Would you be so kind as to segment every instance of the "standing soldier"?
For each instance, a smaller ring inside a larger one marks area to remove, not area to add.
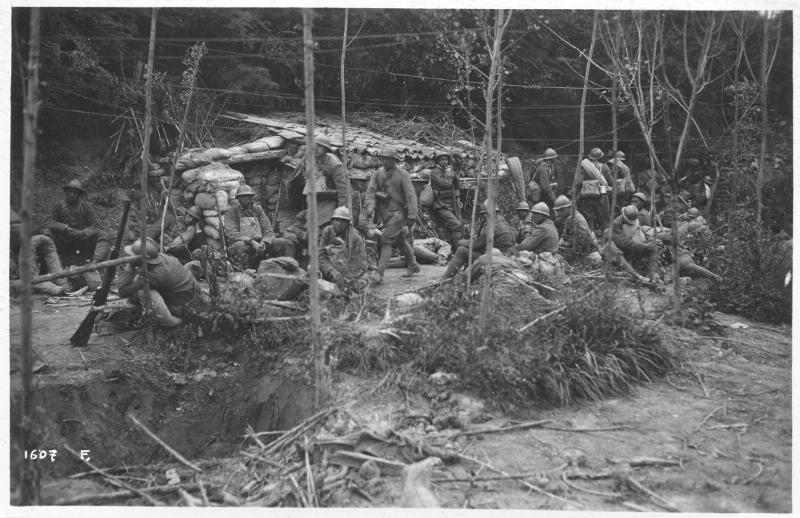
[[[236,193],[236,199],[224,216],[224,231],[228,246],[228,252],[229,258],[234,265],[243,269],[257,267],[260,260],[269,257],[278,257],[283,256],[294,257],[295,253],[294,246],[289,240],[275,237],[272,224],[260,204],[254,204],[254,190],[246,184],[242,183]]]
[[[554,161],[558,156],[555,150],[551,148],[547,148],[542,157],[535,162],[534,169],[531,179],[528,183],[526,190],[527,198],[533,204],[543,201],[552,209],[555,196],[551,187],[552,178],[555,178]]]
[[[434,203],[430,210],[430,214],[436,226],[446,229],[451,246],[455,246],[461,238],[461,221],[459,216],[460,212],[458,205],[459,201],[459,190],[458,175],[450,164],[450,156],[445,152],[437,152],[436,158],[437,166],[431,170],[430,181],[434,196]]]
[[[76,257],[80,263],[89,256],[91,263],[99,263],[107,258],[111,247],[111,243],[108,236],[96,222],[92,208],[85,199],[86,192],[79,180],[71,180],[63,189],[65,193],[65,202],[57,203],[53,209],[51,216],[45,224],[44,234],[52,238],[60,255],[66,266],[74,265]],[[101,285],[100,273],[94,271],[83,273],[82,277],[90,292]]]
[[[635,191],[635,187],[632,178],[630,168],[624,162],[626,158],[625,154],[621,150],[615,153],[610,151],[607,166],[611,172],[611,176],[614,177],[615,157],[617,170],[616,172],[615,181],[612,186],[617,189],[617,199],[618,207],[628,205],[632,195]]]
[[[610,172],[607,166],[599,161],[603,158],[603,152],[598,148],[593,148],[586,159],[581,162],[580,172],[583,181],[578,184],[578,190],[576,194],[578,210],[585,216],[590,229],[593,230],[605,228],[610,220],[608,194],[610,188]]]
[[[333,152],[330,138],[325,135],[315,136],[315,178],[317,197],[317,221],[320,227],[330,222],[333,211],[340,206],[348,206],[350,198],[350,185],[349,180],[345,174],[341,161]],[[306,184],[303,194],[307,194],[311,191],[307,171],[306,174]]]
[[[405,238],[405,234],[410,234],[418,215],[418,201],[408,171],[398,166],[399,152],[394,147],[384,147],[380,154],[383,160],[383,166],[371,176],[365,198],[367,219],[371,220],[376,213],[383,226],[381,237],[381,245],[377,268],[372,277],[372,283],[377,284],[383,282],[384,271],[388,265],[394,244],[398,244],[406,254],[407,272],[402,276],[409,277],[419,272],[420,268],[415,259],[411,244]]]

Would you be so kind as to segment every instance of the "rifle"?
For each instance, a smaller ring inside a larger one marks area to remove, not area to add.
[[[92,304],[92,308],[70,339],[72,346],[77,347],[84,347],[88,345],[88,341],[91,335],[96,317],[99,312],[93,308],[102,306],[106,303],[111,284],[115,276],[116,270],[116,266],[110,266],[105,271],[103,282],[101,286],[94,294]],[[130,198],[123,200],[123,211],[121,220],[115,242],[110,254],[109,259],[115,259],[118,257],[124,235],[131,203]]]

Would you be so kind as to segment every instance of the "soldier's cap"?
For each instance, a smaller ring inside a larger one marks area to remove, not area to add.
[[[145,248],[147,259],[147,263],[152,264],[159,264],[161,261],[159,250],[159,246],[152,238],[146,238],[146,243]],[[132,244],[124,247],[125,254],[132,256],[140,255],[141,249],[141,239],[137,238]]]
[[[68,190],[73,190],[78,191],[84,193],[86,192],[82,184],[79,180],[75,179],[74,179],[70,181],[63,187],[63,190],[67,191]]]

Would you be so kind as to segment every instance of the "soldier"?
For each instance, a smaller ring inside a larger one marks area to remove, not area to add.
[[[638,213],[637,218],[642,226],[652,226],[652,223],[649,211],[646,209],[648,200],[645,194],[639,192],[635,192],[631,197],[631,203],[638,208]]]
[[[383,166],[371,176],[365,198],[367,219],[371,220],[376,213],[383,224],[380,253],[377,267],[372,277],[372,283],[377,284],[383,282],[384,273],[391,257],[393,247],[396,243],[404,250],[407,263],[407,272],[402,276],[409,277],[421,271],[415,259],[412,246],[404,236],[411,233],[418,216],[418,200],[408,171],[398,166],[399,154],[398,150],[392,147],[385,147],[380,154],[383,160]]]
[[[434,201],[429,213],[437,227],[445,228],[451,245],[455,245],[461,238],[461,225],[459,201],[459,190],[458,175],[450,164],[450,155],[440,150],[436,155],[437,166],[432,169],[430,175],[430,181],[434,196]]]
[[[515,234],[513,230],[503,218],[500,212],[500,208],[496,206],[495,209],[496,213],[494,243],[494,247],[498,249],[502,253],[507,254],[515,245]],[[469,239],[463,239],[459,242],[459,246],[450,262],[447,264],[447,268],[442,279],[453,277],[462,267],[466,265],[469,259]],[[482,209],[480,210],[481,220],[479,223],[478,235],[473,241],[473,261],[486,252],[488,227],[487,223],[488,219],[487,202],[484,202]]]
[[[606,228],[610,219],[608,193],[611,187],[610,171],[606,165],[600,162],[603,156],[602,150],[595,148],[588,154],[588,159],[581,163],[582,182],[578,183],[577,202],[577,207],[585,217],[591,230]]]
[[[145,248],[149,285],[149,299],[158,325],[165,327],[173,327],[182,324],[187,314],[187,308],[193,306],[199,309],[206,303],[206,297],[191,271],[183,266],[177,258],[159,252],[159,244],[147,237]],[[121,272],[118,278],[119,284],[118,293],[121,298],[126,298],[135,305],[140,305],[144,294],[142,290],[144,283],[141,273],[141,263],[137,260]],[[141,240],[137,239],[133,244],[125,247],[124,252],[128,255],[139,255],[141,250]]]
[[[228,248],[228,254],[232,263],[242,269],[257,267],[260,260],[270,257],[276,257],[285,256],[294,257],[295,252],[294,245],[287,239],[275,237],[272,224],[262,207],[258,204],[254,204],[254,198],[255,194],[252,188],[246,184],[242,183],[237,191],[235,201],[231,205],[224,217],[224,230]]]
[[[516,248],[520,251],[531,251],[537,254],[544,252],[556,253],[558,250],[558,234],[553,222],[550,218],[550,210],[544,202],[539,202],[531,209],[534,225],[529,235]]]
[[[648,240],[637,219],[638,209],[633,204],[623,208],[620,216],[614,219],[612,230],[612,238],[616,246],[622,253],[629,263],[633,263],[637,260],[643,259],[647,261],[647,270],[650,281],[658,282],[657,264],[659,249],[656,243]]]
[[[523,201],[518,204],[516,211],[516,216],[510,225],[515,232],[516,242],[519,243],[528,236],[533,228],[533,221],[531,215],[530,208],[527,202]]]
[[[630,200],[635,188],[632,178],[630,169],[625,163],[626,156],[621,150],[615,153],[611,152],[608,154],[609,158],[607,162],[607,166],[613,178],[615,176],[613,173],[616,160],[616,174],[615,181],[611,187],[618,188],[617,197],[618,207],[627,205]]]
[[[345,174],[342,163],[334,153],[330,138],[325,135],[315,136],[315,178],[317,197],[317,220],[319,225],[323,226],[329,223],[333,212],[338,206],[347,206],[350,199],[350,185],[349,180]],[[303,195],[311,191],[307,172],[306,173],[307,180]]]
[[[201,209],[195,205],[186,210],[183,219],[183,231],[165,246],[165,252],[175,256],[184,262],[192,260],[192,253],[206,244],[206,238],[203,229],[203,219]],[[150,235],[145,234],[153,239]]]
[[[359,232],[354,229],[351,224],[352,220],[349,209],[345,207],[339,207],[334,210],[331,219],[331,224],[323,229],[321,234],[319,252],[319,267],[323,278],[331,282],[337,282],[341,280],[354,280],[359,278],[367,271],[366,254],[364,241]]]
[[[581,213],[576,210],[574,221],[571,215],[572,202],[567,197],[562,195],[557,198],[554,204],[554,208],[556,216],[556,224],[561,236],[558,245],[559,251],[569,263],[581,262],[594,266],[601,262],[596,236],[591,232],[585,219]]]
[[[551,187],[551,182],[555,177],[554,162],[558,155],[555,150],[551,148],[547,148],[541,158],[536,160],[531,178],[526,187],[526,198],[533,204],[543,201],[552,208],[555,196]]]
[[[72,180],[63,188],[65,195],[65,202],[55,204],[51,215],[45,224],[43,234],[52,238],[60,256],[66,265],[72,265],[87,261],[98,263],[106,259],[110,251],[111,245],[107,233],[102,230],[95,220],[93,209],[85,199],[86,192],[79,180]],[[95,290],[101,283],[100,275],[97,271],[85,272],[81,277],[88,287],[89,291]]]

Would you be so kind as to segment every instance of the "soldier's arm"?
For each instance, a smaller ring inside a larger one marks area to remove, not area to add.
[[[228,242],[231,243],[238,241],[249,241],[250,238],[241,233],[240,216],[237,206],[233,206],[228,210],[224,216],[224,228],[225,236]]]
[[[371,175],[365,195],[364,203],[365,203],[366,214],[370,215],[374,213],[375,205],[375,194],[377,190],[377,184],[376,179],[379,172],[376,172]]]
[[[274,232],[272,224],[269,218],[266,213],[260,205],[255,205],[256,212],[262,234],[262,240],[272,240],[274,237]]]
[[[418,200],[409,173],[404,172],[402,176],[402,186],[404,191],[408,216],[408,220],[416,220],[418,216]]]
[[[61,203],[57,203],[53,209],[50,215],[45,222],[43,226],[48,229],[54,232],[64,232],[70,228],[67,224],[63,223],[65,217],[62,205]]]
[[[349,180],[346,175],[342,164],[338,159],[330,161],[334,163],[328,168],[333,179],[337,192],[337,200],[339,206],[347,206],[349,197]]]

